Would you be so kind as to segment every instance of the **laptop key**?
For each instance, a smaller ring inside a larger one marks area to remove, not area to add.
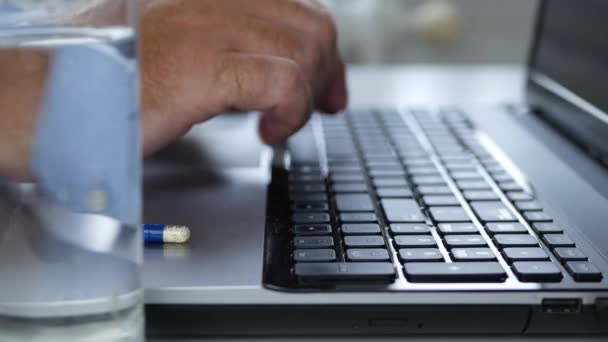
[[[521,211],[541,211],[544,209],[543,208],[538,202],[534,201],[516,201],[514,204],[517,209]]]
[[[294,246],[297,248],[328,248],[334,246],[334,239],[330,236],[300,236],[293,239]]]
[[[353,261],[386,261],[390,260],[389,254],[386,249],[376,248],[370,249],[347,249],[346,254],[348,260]]]
[[[317,262],[332,261],[336,260],[336,255],[334,249],[296,249],[293,254],[293,257],[296,262]]]
[[[412,178],[412,182],[417,185],[441,185],[445,186],[446,183],[442,176],[428,176],[424,175],[426,176],[413,176]]]
[[[453,263],[408,263],[404,264],[404,273],[406,277],[410,282],[435,283],[469,282],[473,283],[480,282],[504,282],[507,277],[506,272],[498,262],[457,262]]]
[[[523,189],[519,184],[514,181],[508,181],[504,182],[499,182],[499,184],[498,184],[501,190],[506,191],[522,191]]]
[[[375,209],[373,202],[368,194],[337,194],[335,198],[337,209],[340,212],[357,212],[374,211]]]
[[[428,195],[452,195],[452,191],[449,187],[445,186],[422,185],[417,187],[417,191],[423,196]]]
[[[378,219],[375,213],[343,213],[339,215],[340,221],[343,223],[377,223]]]
[[[456,248],[451,250],[452,259],[455,261],[491,261],[496,260],[496,256],[495,256],[493,251],[489,248]]]
[[[507,196],[510,200],[515,201],[533,201],[534,199],[534,197],[532,195],[525,192],[519,192],[515,191],[517,192],[507,192]]]
[[[424,203],[428,206],[456,206],[460,204],[460,203],[456,197],[451,195],[427,195],[423,197],[423,199]]]
[[[490,190],[491,188],[489,184],[484,180],[479,181],[471,180],[459,180],[461,181],[457,181],[457,186],[462,190]]]
[[[395,236],[394,239],[395,244],[397,247],[412,248],[433,247],[437,247],[437,243],[433,237],[429,235],[404,235],[402,236]]]
[[[456,180],[478,180],[482,179],[480,173],[475,171],[456,171],[451,173],[451,177]]]
[[[368,188],[366,184],[362,183],[339,183],[337,184],[333,184],[332,187],[332,191],[336,193],[368,193]]]
[[[474,247],[487,246],[486,240],[480,235],[448,235],[444,237],[445,244],[448,248],[465,247]]]
[[[332,231],[331,226],[327,224],[320,225],[297,225],[293,227],[293,234],[300,236],[331,235]]]
[[[542,238],[545,243],[551,248],[562,247],[575,247],[575,243],[567,236],[563,234],[545,234]]]
[[[383,198],[409,198],[413,197],[413,195],[412,191],[408,188],[402,187],[404,188],[387,188],[381,187],[376,189],[376,190],[378,197]]]
[[[381,234],[381,229],[378,224],[346,224],[341,227],[342,231],[345,235],[354,235],[375,234]]]
[[[402,262],[440,262],[444,261],[444,257],[438,248],[404,248],[399,250],[399,257]]]
[[[463,196],[469,201],[490,201],[499,200],[499,196],[495,193],[492,191],[469,190],[465,190],[464,192],[463,190]]]
[[[520,223],[514,223],[488,223],[486,226],[487,231],[492,235],[497,234],[515,234],[528,233],[528,229]]]
[[[329,214],[325,213],[311,213],[303,212],[301,213],[294,213],[292,216],[292,221],[297,224],[304,224],[325,223],[330,223],[330,218]]]
[[[550,259],[548,254],[543,249],[536,247],[529,248],[527,247],[516,247],[514,248],[505,248],[502,253],[506,260],[510,262],[527,261],[549,261]]]
[[[344,237],[344,242],[345,246],[350,247],[376,247],[385,246],[385,241],[382,236],[374,235],[362,235],[360,236],[348,236]]]
[[[430,207],[429,210],[432,217],[436,222],[468,222],[472,220],[467,213],[463,208],[458,206],[459,207]]]
[[[337,174],[332,174],[330,178],[331,180],[334,184],[345,183],[354,183],[365,182],[366,180],[365,176],[362,174],[355,174],[347,173],[339,174],[335,173]]]
[[[322,202],[326,203],[328,199],[327,200],[327,195],[324,193],[293,193],[289,195],[291,202]]]
[[[526,220],[530,222],[551,222],[554,220],[548,214],[542,211],[535,211],[533,212],[524,212],[523,215]]]
[[[318,193],[322,192],[323,194],[326,190],[326,188],[325,184],[313,183],[304,183],[296,184],[298,183],[291,185],[290,184],[289,189],[290,193],[294,194],[297,193]]]
[[[525,262],[513,262],[513,270],[520,281],[527,282],[553,282],[560,281],[563,277],[558,267],[550,261],[532,262],[527,261]]]
[[[501,248],[516,247],[534,247],[538,246],[538,242],[532,235],[526,234],[499,234],[494,236],[494,240],[497,245]]]
[[[572,261],[587,261],[588,259],[584,253],[578,249],[576,248],[555,248],[554,252],[559,261],[563,263],[565,262]]]
[[[302,281],[329,281],[352,280],[363,281],[361,280],[376,281],[378,280],[391,281],[395,278],[395,270],[392,264],[388,262],[340,262],[336,263],[297,263],[294,267],[294,274]]]
[[[585,261],[573,261],[565,263],[566,268],[568,272],[576,281],[585,282],[594,282],[602,280],[602,273],[594,265],[589,262]]]
[[[472,223],[442,223],[438,225],[438,230],[442,235],[459,234],[476,234],[480,232],[475,225],[471,222]]]
[[[559,233],[563,233],[563,229],[557,225],[553,223],[533,223],[532,227],[536,233],[540,235],[547,234]]]
[[[416,223],[421,223],[425,222],[425,217],[422,213],[417,202],[412,199],[385,199],[387,198],[381,200],[381,204],[387,219],[389,222]]]
[[[497,202],[472,202],[471,205],[473,209],[481,221],[488,222],[510,222],[517,221],[517,219],[510,210],[501,202],[495,201]]]
[[[393,235],[409,235],[426,234],[430,234],[431,232],[430,228],[425,224],[393,224],[390,226],[390,230]]]
[[[373,178],[372,182],[373,182],[374,186],[378,188],[381,187],[397,187],[401,188],[404,187],[408,187],[408,185],[407,181],[403,178]]]
[[[321,202],[294,202],[291,206],[292,210],[296,212],[325,212],[329,210],[329,207],[327,203]]]

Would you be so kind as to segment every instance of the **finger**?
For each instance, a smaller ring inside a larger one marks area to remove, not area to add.
[[[220,101],[224,111],[234,110],[245,111],[259,111],[263,113],[260,122],[260,133],[263,140],[269,144],[275,144],[284,140],[304,125],[312,113],[312,94],[308,83],[303,76],[299,66],[291,60],[279,57],[236,53],[225,53],[218,58],[215,71],[216,98]]]
[[[325,96],[321,101],[319,107],[323,111],[329,113],[336,113],[346,108],[348,104],[348,91],[346,83],[346,67],[342,61],[338,61],[337,73]]]

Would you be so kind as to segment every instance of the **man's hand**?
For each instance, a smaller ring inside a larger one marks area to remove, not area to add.
[[[189,130],[194,125],[226,110],[259,111],[263,113],[260,123],[260,132],[265,143],[278,143],[303,126],[314,108],[329,112],[339,111],[346,106],[345,68],[337,50],[336,29],[328,13],[314,0],[144,0],[140,30],[143,97],[144,150],[148,153],[153,152]]]
[[[346,106],[345,70],[337,50],[335,27],[330,17],[315,0],[141,0],[140,53],[142,76],[142,110],[143,144],[146,155],[156,151],[188,131],[194,125],[223,112],[232,110],[259,111],[263,113],[260,123],[261,136],[266,143],[276,143],[282,141],[306,122],[313,109],[335,113]],[[43,97],[45,80],[48,73],[49,59],[47,54],[34,51],[0,51],[0,175],[20,180],[33,179],[29,165],[38,110]],[[79,16],[68,17],[67,21],[82,24],[100,25],[111,23],[124,16],[124,6],[117,6],[115,0],[103,0]]]

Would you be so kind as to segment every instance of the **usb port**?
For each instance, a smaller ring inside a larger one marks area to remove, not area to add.
[[[544,299],[542,303],[542,308],[543,312],[553,314],[577,314],[581,312],[581,299],[553,298],[555,299]]]

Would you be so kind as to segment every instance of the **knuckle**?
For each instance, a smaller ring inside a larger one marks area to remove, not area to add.
[[[282,91],[289,94],[297,93],[302,91],[306,84],[304,80],[303,74],[298,64],[294,62],[290,61],[286,61],[281,71],[279,78],[279,86]]]

